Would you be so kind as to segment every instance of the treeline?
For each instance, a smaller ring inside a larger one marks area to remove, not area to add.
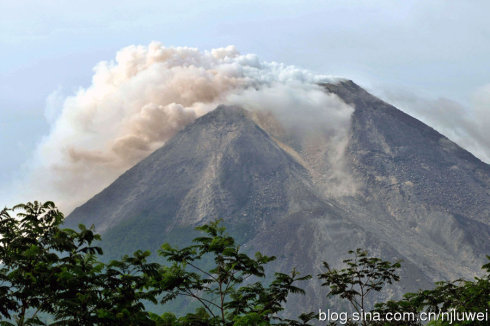
[[[63,228],[63,215],[52,202],[32,202],[2,210],[0,216],[0,325],[238,325],[316,325],[321,317],[318,312],[306,312],[293,320],[281,316],[290,293],[304,293],[301,286],[313,276],[301,275],[294,270],[290,273],[275,273],[270,282],[265,282],[265,266],[276,258],[256,253],[253,258],[242,252],[233,238],[228,235],[219,220],[196,228],[203,235],[195,238],[192,245],[181,249],[164,243],[158,253],[167,262],[163,264],[148,261],[149,251],[137,251],[132,255],[106,263],[101,262],[102,250],[95,242],[101,237],[81,224],[78,231]],[[436,283],[435,289],[406,294],[402,300],[376,304],[372,311],[382,316],[382,320],[340,320],[338,323],[356,325],[421,325],[421,321],[386,321],[387,314],[397,312],[445,312],[453,310],[469,312],[484,312],[489,308],[490,300],[489,272],[490,264],[485,264],[486,276],[470,281],[460,280]],[[389,262],[371,256],[364,250],[349,251],[351,258],[345,259],[345,269],[334,269],[324,261],[324,272],[316,275],[326,288],[326,295],[338,297],[349,302],[356,313],[368,312],[366,301],[373,292],[381,291],[385,285],[399,280],[400,262]],[[199,307],[194,312],[179,316],[169,312],[158,315],[147,310],[145,303],[164,304],[180,297],[187,297]],[[475,321],[452,321],[453,325],[474,325]],[[450,324],[439,321],[437,325]]]

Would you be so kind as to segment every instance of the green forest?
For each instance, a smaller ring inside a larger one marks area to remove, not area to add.
[[[244,253],[233,237],[229,235],[219,219],[196,228],[199,234],[190,246],[178,248],[168,243],[163,244],[157,254],[164,263],[159,263],[149,259],[151,253],[143,249],[108,262],[104,261],[102,248],[98,245],[102,237],[92,229],[81,225],[75,230],[63,227],[64,216],[53,202],[31,202],[3,209],[0,214],[0,325],[221,325],[341,325],[424,325],[423,320],[395,321],[391,317],[396,313],[412,313],[416,316],[432,313],[449,316],[451,312],[473,313],[474,320],[445,320],[431,321],[429,325],[488,325],[488,310],[490,306],[490,263],[484,264],[482,276],[471,280],[440,281],[433,288],[405,294],[400,301],[377,302],[372,309],[366,303],[375,292],[383,291],[385,285],[400,281],[399,272],[404,263],[385,261],[360,248],[347,251],[343,269],[331,268],[326,256],[319,275],[301,275],[295,270],[266,275],[265,267],[277,258],[256,252],[253,257]],[[320,279],[326,295],[344,301],[358,314],[369,311],[371,316],[381,316],[370,320],[356,320],[352,318],[334,321],[323,321],[321,311],[307,311],[293,319],[283,317],[289,294],[304,294],[303,286],[313,278]],[[165,305],[180,298],[186,298],[198,308],[181,315],[170,311],[160,314],[152,312],[148,305]],[[485,319],[477,321],[483,314]]]

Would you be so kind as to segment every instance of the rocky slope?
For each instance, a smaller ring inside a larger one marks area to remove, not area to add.
[[[384,228],[385,237],[390,237],[388,241],[393,244],[406,256],[417,260],[418,265],[434,268],[429,274],[434,278],[457,277],[461,275],[469,277],[480,267],[482,259],[490,252],[490,167],[445,137],[426,125],[369,94],[352,82],[344,82],[337,85],[325,85],[326,89],[336,94],[346,102],[354,105],[356,109],[352,117],[352,123],[347,155],[352,171],[361,186],[352,207],[362,206],[361,211],[366,211],[365,217],[374,228]]]
[[[355,108],[342,156],[334,161],[328,154],[321,137],[314,142],[283,131],[279,134],[256,115],[239,108],[221,106],[188,126],[161,148],[122,175],[111,185],[77,209],[68,218],[68,224],[94,224],[103,235],[107,253],[114,256],[142,248],[156,250],[162,242],[187,243],[194,235],[192,227],[218,217],[223,218],[231,233],[235,235],[245,250],[275,255],[279,258],[271,268],[286,272],[295,267],[302,272],[317,275],[324,259],[338,266],[348,250],[360,247],[389,260],[403,259],[402,281],[383,295],[396,296],[406,291],[428,286],[435,280],[475,276],[490,248],[490,167],[429,127],[369,94],[349,80],[334,84],[323,84],[324,88]],[[315,280],[308,284],[306,298],[294,298],[290,303],[290,313],[326,307],[325,291]],[[331,184],[336,182],[341,186],[332,188]],[[331,178],[333,170],[341,171]]]

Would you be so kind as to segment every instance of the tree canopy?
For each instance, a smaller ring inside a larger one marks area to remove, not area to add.
[[[253,258],[242,252],[233,238],[226,234],[219,220],[197,227],[204,235],[195,239],[193,245],[180,249],[164,243],[159,253],[169,264],[148,263],[149,251],[137,251],[132,255],[106,263],[99,262],[103,249],[93,244],[101,237],[81,224],[78,231],[62,227],[63,215],[52,202],[33,202],[2,210],[0,216],[0,315],[4,318],[2,325],[131,325],[306,325],[313,318],[313,314],[303,314],[298,321],[281,318],[279,314],[283,309],[289,293],[305,293],[296,283],[310,279],[310,275],[300,276],[294,269],[290,274],[276,273],[269,285],[262,284],[265,277],[264,266],[276,258],[257,252]],[[172,312],[159,316],[146,310],[145,303],[164,304],[180,296],[186,296],[200,304],[196,312],[177,317]],[[47,317],[42,321],[41,314]]]
[[[252,257],[245,253],[227,232],[219,219],[196,228],[201,234],[189,246],[179,249],[165,242],[157,253],[166,263],[149,262],[150,252],[140,250],[107,263],[101,262],[102,250],[96,243],[102,238],[92,229],[79,224],[77,231],[63,227],[63,215],[51,201],[43,203],[35,201],[3,209],[0,214],[0,325],[157,325],[161,326],[204,325],[216,326],[275,325],[309,326],[321,316],[307,311],[295,319],[288,319],[282,314],[289,295],[293,293],[305,294],[300,286],[310,279],[311,275],[301,275],[294,269],[289,273],[277,272],[267,278],[266,266],[277,258],[258,252]],[[482,313],[490,309],[490,262],[483,266],[487,274],[471,281],[463,280],[438,282],[433,289],[404,294],[402,300],[377,303],[372,311],[384,316],[381,320],[361,321],[361,325],[423,325],[422,320],[395,322],[384,318],[394,312],[427,313],[441,314],[456,311],[466,313]],[[390,262],[371,256],[363,248],[348,252],[352,257],[344,260],[345,268],[337,270],[324,261],[324,271],[316,276],[328,290],[327,295],[348,301],[356,312],[368,311],[367,300],[373,292],[383,291],[385,285],[399,280],[400,262]],[[148,303],[164,305],[179,298],[185,298],[197,308],[180,316],[170,312],[157,315],[147,309]],[[430,325],[475,325],[478,320],[456,320],[451,323],[440,318]],[[345,324],[358,325],[351,318]]]

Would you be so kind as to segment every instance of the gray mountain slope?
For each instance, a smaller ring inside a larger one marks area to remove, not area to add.
[[[362,187],[355,200],[349,199],[344,200],[343,206],[357,211],[359,216],[365,216],[364,226],[384,230],[385,238],[407,256],[417,261],[420,266],[435,267],[429,274],[434,278],[472,277],[479,268],[486,254],[490,253],[490,167],[445,137],[426,125],[371,95],[350,81],[325,86],[329,91],[333,92],[346,102],[355,106],[347,155],[352,170]]]
[[[435,280],[475,276],[489,248],[489,167],[426,125],[372,96],[350,81],[323,85],[326,89],[355,107],[345,157],[346,170],[358,187],[355,193],[341,196],[333,196],[322,191],[322,181],[315,177],[323,171],[314,171],[321,164],[310,165],[309,156],[295,142],[271,136],[274,132],[259,127],[250,113],[239,108],[221,106],[188,126],[161,148],[122,175],[111,185],[70,214],[66,223],[94,225],[103,234],[105,251],[114,256],[140,249],[156,250],[163,242],[188,243],[194,235],[192,227],[218,217],[223,218],[230,231],[248,252],[258,251],[279,257],[271,269],[288,273],[295,266],[300,272],[318,274],[324,259],[338,266],[348,250],[360,247],[389,260],[403,259],[402,281],[384,293],[384,297],[398,296],[403,292],[429,286]],[[307,285],[307,297],[290,300],[288,312],[293,313],[327,307],[325,291],[316,280]],[[326,159],[323,166],[330,166]]]
[[[163,242],[189,243],[195,233],[191,232],[192,227],[218,217],[223,218],[231,233],[237,237],[243,248],[251,253],[258,251],[280,258],[270,266],[270,274],[274,271],[290,272],[294,267],[303,273],[318,274],[323,260],[341,261],[347,250],[359,247],[367,248],[396,260],[402,256],[376,235],[366,231],[341,208],[328,199],[319,196],[307,169],[253,121],[247,111],[239,108],[221,106],[183,130],[166,145],[125,173],[106,189],[73,212],[68,218],[68,223],[94,224],[97,230],[103,233],[105,250],[111,257],[143,248],[156,251]],[[307,297],[295,298],[290,301],[290,313],[303,312],[297,308],[324,306],[328,303],[322,299],[324,291],[316,280],[307,285]],[[408,263],[420,278],[428,282],[420,270]]]
[[[121,176],[110,186],[69,215],[68,224],[82,223],[96,226],[96,231],[104,233],[106,237],[118,236],[118,241],[111,246],[118,248],[128,242],[128,227],[137,238],[146,237],[149,248],[154,249],[165,241],[165,235],[173,230],[196,225],[220,217],[230,224],[245,226],[245,237],[251,237],[271,227],[293,213],[309,211],[320,211],[324,216],[337,214],[331,203],[317,196],[310,182],[308,171],[295,159],[281,148],[268,134],[251,120],[244,109],[222,106],[188,126],[164,146]],[[151,232],[152,237],[147,237],[139,232]],[[135,240],[141,246],[141,241]]]
[[[384,176],[388,174],[397,178],[397,184],[405,182],[413,186],[413,194],[417,199],[425,202],[429,205],[463,215],[468,218],[488,224],[490,216],[490,167],[433,129],[401,111],[371,95],[350,81],[337,84],[328,84],[324,86],[339,96],[347,103],[354,104],[356,109],[352,118],[352,136],[349,144],[351,155],[356,157],[355,169],[368,181],[367,190],[371,184],[381,181],[375,176]]]

